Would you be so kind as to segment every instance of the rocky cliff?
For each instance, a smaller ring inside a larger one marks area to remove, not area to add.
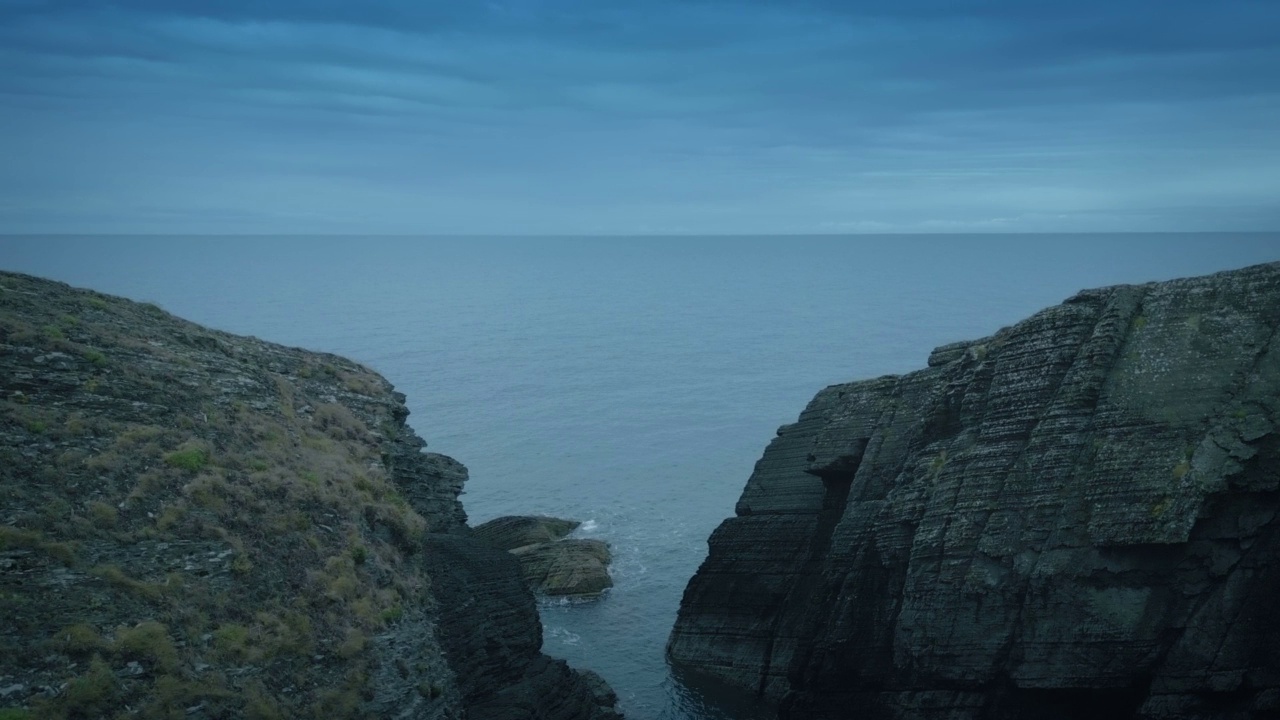
[[[826,388],[771,442],[747,483],[735,512],[711,536],[709,557],[687,587],[667,651],[677,665],[721,678],[778,704],[782,718],[1247,718],[1280,716],[1280,436],[1280,263],[1198,278],[1086,291],[988,338],[937,348],[922,371]]]
[[[357,717],[588,720],[616,718],[597,681],[541,654],[541,626],[515,560],[471,536],[458,498],[467,470],[451,458],[422,452],[423,443],[406,424],[405,398],[374,372],[342,358],[212,331],[171,316],[158,308],[17,274],[0,273],[0,711],[4,718],[182,717],[207,718]]]

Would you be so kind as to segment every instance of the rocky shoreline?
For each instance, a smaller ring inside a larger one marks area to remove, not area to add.
[[[1216,719],[1280,716],[1280,505],[1280,263],[1204,277],[1086,291],[988,338],[939,347],[920,371],[829,387],[818,394],[794,424],[782,427],[759,460],[731,517],[709,538],[710,554],[686,589],[667,652],[676,665],[719,678],[778,706],[781,718],[824,719],[857,716],[930,720],[1069,718]]]
[[[123,712],[143,717],[366,717],[582,720],[618,718],[604,681],[541,654],[542,634],[534,600],[513,557],[474,537],[458,498],[467,476],[465,466],[445,456],[422,452],[423,442],[406,423],[405,399],[385,379],[350,360],[210,330],[169,315],[159,308],[24,275],[0,272],[0,631],[0,712],[6,717],[101,717]]]

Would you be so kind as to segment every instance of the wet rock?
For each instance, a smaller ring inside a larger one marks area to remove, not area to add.
[[[566,539],[555,542],[526,546],[510,551],[519,561],[523,576],[536,593],[552,596],[563,596],[585,598],[596,596],[614,585],[607,569],[612,558],[607,543],[594,539]]]
[[[1280,620],[1272,605],[1280,593],[1280,435],[1280,263],[1198,278],[1087,291],[983,340],[943,346],[918,372],[828,387],[772,441],[747,482],[733,516],[712,533],[709,556],[686,589],[667,652],[677,664],[721,679],[778,704],[782,718],[846,718],[854,707],[872,717],[963,720],[1031,717],[1244,718],[1271,711],[1280,695]]]
[[[514,555],[519,562],[522,575],[533,591],[541,595],[587,599],[596,597],[613,585],[608,566],[612,559],[608,544],[596,539],[569,539],[565,537],[581,524],[577,521],[541,516],[504,516],[475,527],[475,536]]]
[[[578,718],[582,720],[607,720],[614,715],[598,701],[592,685],[562,662],[541,655],[542,629],[530,590],[520,578],[515,557],[479,539],[458,535],[432,535],[426,539],[426,561],[436,584],[435,593],[440,603],[440,631],[446,652],[456,674],[469,717],[475,720],[514,720],[533,717]]]

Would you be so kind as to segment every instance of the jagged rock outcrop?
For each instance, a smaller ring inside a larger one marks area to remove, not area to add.
[[[542,632],[532,595],[522,580],[515,557],[486,543],[451,535],[432,535],[428,541],[428,562],[434,578],[448,577],[447,587],[437,591],[441,612],[445,649],[451,658],[470,716],[498,720],[558,719],[571,720],[606,720],[620,717],[611,710],[617,699],[598,696],[597,675],[585,676],[571,670],[564,662],[541,655]]]
[[[581,524],[577,521],[539,516],[503,516],[474,527],[475,536],[511,553],[517,559],[526,582],[534,592],[543,595],[589,600],[597,598],[614,584],[607,568],[612,559],[608,544],[598,539],[566,539],[567,535]]]
[[[783,718],[1254,718],[1280,715],[1280,462],[1280,263],[1198,278],[1086,291],[986,339],[938,347],[921,371],[830,387],[819,393],[794,424],[782,427],[757,464],[731,518],[713,532],[709,556],[685,592],[667,652],[678,665],[721,678],[778,704]]]
[[[618,717],[589,678],[541,654],[541,629],[533,598],[512,559],[471,536],[459,497],[467,470],[451,458],[421,451],[424,443],[406,424],[405,398],[379,376],[349,360],[209,330],[169,315],[158,308],[17,274],[0,273],[0,713],[7,717],[354,717],[599,720]]]

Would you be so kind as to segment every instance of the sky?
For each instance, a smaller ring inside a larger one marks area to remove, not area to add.
[[[0,0],[0,233],[127,233],[660,234],[975,232],[1274,231],[1280,223],[1280,2],[1232,0],[871,0],[714,3],[673,0],[562,0],[486,2],[291,0]]]

